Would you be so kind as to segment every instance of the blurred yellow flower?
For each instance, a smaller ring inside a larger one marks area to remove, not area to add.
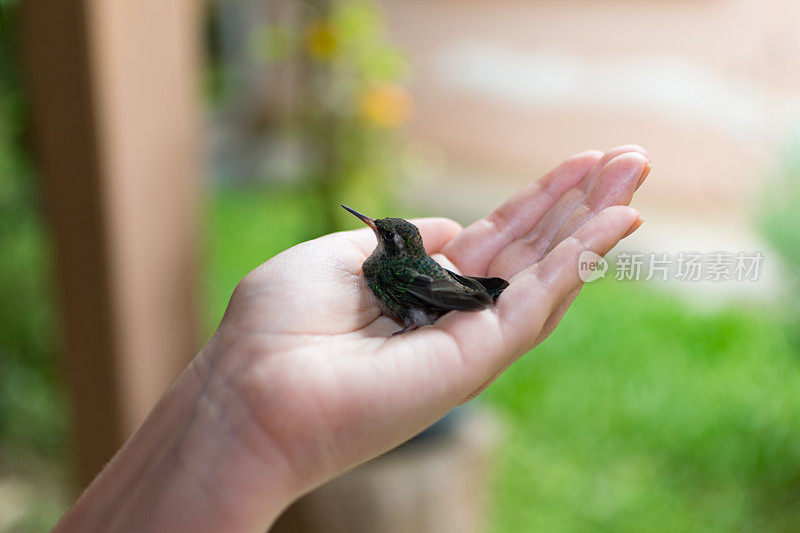
[[[334,56],[340,48],[340,40],[335,26],[329,20],[317,20],[311,24],[306,34],[305,44],[308,52],[311,56],[321,60],[325,60]]]
[[[396,127],[404,123],[411,115],[413,108],[413,101],[406,89],[401,86],[393,84],[385,84],[369,88],[362,96],[361,109],[364,116],[376,125],[389,128]]]

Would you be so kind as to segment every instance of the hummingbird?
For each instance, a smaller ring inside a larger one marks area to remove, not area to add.
[[[394,333],[399,334],[431,324],[447,312],[453,310],[473,311],[490,307],[508,285],[508,281],[495,277],[486,278],[462,276],[443,267],[426,253],[418,227],[402,218],[373,219],[346,206],[340,205],[365,223],[376,235],[377,245],[372,254],[364,261],[362,268],[368,287],[376,298],[383,313],[402,325],[403,329]]]

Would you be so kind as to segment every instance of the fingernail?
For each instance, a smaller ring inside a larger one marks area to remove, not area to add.
[[[627,232],[622,238],[625,238],[629,236],[633,233],[643,224],[644,220],[641,215],[639,215],[636,220],[631,226]]]
[[[636,191],[640,187],[648,176],[650,172],[652,169],[652,162],[648,161],[645,166],[643,171],[638,181],[636,187]]]

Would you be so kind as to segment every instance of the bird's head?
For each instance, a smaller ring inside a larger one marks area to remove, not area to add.
[[[391,256],[404,254],[416,257],[426,255],[422,238],[417,227],[413,224],[401,218],[394,218],[372,219],[346,206],[341,206],[361,220],[374,231],[378,240],[378,247]]]

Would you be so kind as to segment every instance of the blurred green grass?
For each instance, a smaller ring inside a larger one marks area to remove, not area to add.
[[[646,286],[602,280],[588,287],[552,337],[513,366],[485,395],[509,419],[510,439],[502,453],[494,517],[497,531],[698,531],[797,531],[800,516],[800,364],[775,313],[769,309],[730,309],[706,314],[695,311],[669,295]]]
[[[675,297],[646,285],[605,280],[589,285],[553,337],[516,363],[482,398],[505,416],[510,435],[500,452],[491,510],[492,531],[728,531],[733,530],[794,531],[800,523],[800,365],[777,309],[746,306],[711,312],[693,309]],[[208,217],[207,322],[209,329],[220,321],[227,299],[240,278],[272,255],[322,231],[311,196],[289,189],[222,189],[213,196]]]

